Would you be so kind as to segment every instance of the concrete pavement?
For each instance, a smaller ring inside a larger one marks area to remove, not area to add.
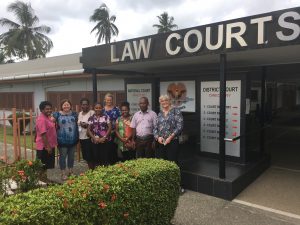
[[[172,224],[177,225],[300,225],[300,219],[297,219],[258,209],[233,202],[217,198],[199,193],[190,191],[188,191],[180,197],[179,202],[174,219],[172,220]]]

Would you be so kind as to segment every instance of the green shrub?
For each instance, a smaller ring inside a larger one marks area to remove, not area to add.
[[[14,175],[13,173],[13,178],[16,182],[18,187],[19,192],[25,192],[36,188],[40,186],[38,184],[39,178],[40,178],[43,171],[43,165],[41,161],[42,160],[33,160],[35,161],[28,160],[22,159],[24,160],[17,161],[14,166],[15,166]]]
[[[17,186],[17,190],[14,192],[25,192],[36,188],[40,186],[39,185],[38,182],[42,172],[43,172],[43,165],[41,161],[39,160],[32,161],[23,159],[11,165],[1,165],[0,163],[0,194],[1,198],[6,196],[7,187],[10,185],[11,181],[15,181]]]
[[[12,176],[12,169],[11,167],[7,165],[2,165],[0,162],[0,202],[2,198],[6,196],[6,191],[7,187],[9,184],[9,178],[13,177]]]
[[[85,174],[76,178],[72,177],[65,184],[53,186],[46,189],[38,189],[7,198],[0,203],[0,224],[88,224],[117,225],[126,224],[149,225],[168,225],[173,217],[176,209],[179,196],[179,188],[180,176],[179,169],[175,163],[157,159],[139,159],[107,167],[100,167],[93,171],[89,171]]]

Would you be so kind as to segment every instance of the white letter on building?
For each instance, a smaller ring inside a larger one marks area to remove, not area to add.
[[[124,48],[121,61],[124,61],[125,57],[130,57],[130,60],[134,60],[134,57],[132,53],[132,46],[130,42],[126,42]]]
[[[116,46],[115,45],[111,45],[111,61],[112,63],[117,62],[121,61],[118,59],[120,58],[116,58]]]
[[[170,43],[172,38],[176,38],[177,40],[181,39],[181,35],[180,35],[177,33],[173,33],[169,35],[166,41],[166,49],[168,54],[170,55],[174,55],[178,54],[181,48],[182,47],[177,46],[175,50],[171,50],[171,48]]]
[[[278,23],[281,27],[289,29],[293,31],[293,33],[289,35],[284,35],[282,31],[280,31],[276,32],[276,35],[279,40],[284,41],[290,41],[294,40],[299,37],[300,32],[300,28],[298,24],[289,22],[286,22],[285,19],[287,17],[291,17],[295,20],[299,20],[300,19],[300,15],[296,12],[286,12],[281,15],[278,20]]]
[[[223,31],[224,33],[223,25],[219,25],[218,28],[218,40],[216,44],[214,45],[211,44],[211,27],[206,27],[206,45],[207,49],[211,50],[215,50],[220,48],[222,46],[223,42]]]
[[[246,42],[245,41],[241,36],[245,33],[246,29],[246,27],[245,23],[241,22],[237,22],[235,23],[227,24],[226,33],[226,48],[231,48],[232,46],[232,38],[235,38],[237,41],[242,47],[247,46]],[[239,27],[240,29],[240,31],[236,33],[232,33],[232,28],[236,28],[234,27]]]
[[[256,24],[258,25],[257,34],[258,34],[257,39],[257,44],[264,44],[265,40],[264,39],[264,23],[268,21],[272,21],[272,16],[266,16],[268,17],[264,17],[252,19],[250,21],[251,24]]]
[[[141,57],[141,49],[143,52],[144,58],[148,58],[149,57],[151,41],[151,38],[148,38],[147,42],[147,46],[146,48],[145,41],[144,39],[143,39],[139,41],[139,44],[137,44],[137,41],[133,41],[133,45],[135,53],[136,59],[140,59]]]
[[[200,31],[194,29],[189,31],[185,34],[184,39],[184,47],[187,52],[192,53],[196,52],[201,48],[202,44],[202,35]],[[191,48],[189,45],[189,37],[192,35],[196,35],[197,39],[197,45],[195,47]]]

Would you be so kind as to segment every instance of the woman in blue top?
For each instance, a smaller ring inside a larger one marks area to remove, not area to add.
[[[120,109],[113,105],[113,95],[109,93],[107,93],[104,98],[104,104],[105,102],[104,111],[104,115],[106,115],[109,117],[111,124],[112,128],[111,135],[111,140],[109,143],[109,163],[112,164],[118,161],[117,148],[117,146],[114,141],[115,135],[115,127],[116,121],[121,115]]]
[[[57,129],[58,147],[60,156],[59,157],[59,164],[62,174],[62,180],[67,180],[67,175],[72,175],[73,171],[74,161],[74,155],[75,151],[79,138],[77,121],[78,117],[77,113],[71,111],[72,103],[67,99],[62,100],[60,107],[61,107],[61,111],[53,113],[53,117],[56,119]],[[68,174],[66,172],[66,158],[67,160]]]

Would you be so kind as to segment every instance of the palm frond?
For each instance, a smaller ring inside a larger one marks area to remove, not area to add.
[[[0,21],[0,25],[2,25],[2,26],[14,29],[16,29],[20,27],[20,25],[6,18],[1,18]]]
[[[50,33],[51,29],[50,27],[43,25],[40,26],[32,28],[33,31],[37,32],[46,33]]]

